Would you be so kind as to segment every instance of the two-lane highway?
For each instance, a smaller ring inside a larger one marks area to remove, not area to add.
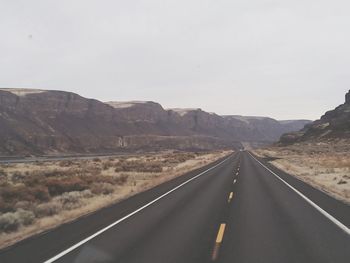
[[[285,262],[348,262],[350,257],[350,247],[349,230],[345,225],[340,226],[320,212],[321,207],[316,208],[303,198],[304,194],[296,192],[293,186],[271,171],[261,163],[249,154],[243,154],[241,161],[241,175],[237,186],[235,202],[233,202],[227,222],[229,222],[219,260],[221,262]],[[341,209],[346,209],[349,217],[349,207],[340,203]],[[321,191],[319,195],[325,195]],[[316,205],[313,201],[309,201]]]
[[[204,262],[348,262],[350,257],[350,238],[349,231],[350,207],[282,172],[263,163],[247,152],[239,152],[231,156],[196,171],[192,172],[81,219],[57,228],[44,234],[28,239],[0,252],[0,262],[138,262],[167,263]]]

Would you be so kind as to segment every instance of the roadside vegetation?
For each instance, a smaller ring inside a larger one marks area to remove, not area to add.
[[[317,188],[326,192],[336,198],[350,204],[350,141],[345,139],[339,139],[337,140],[333,140],[321,142],[311,142],[297,143],[292,145],[277,147],[269,147],[256,150],[254,152],[261,157],[267,158],[272,164],[288,173],[293,175]]]
[[[111,158],[96,158],[89,160],[68,160],[48,162],[43,162],[0,165],[0,247],[6,246],[23,238],[66,222],[144,190],[180,175],[190,170],[198,168],[226,155],[228,152],[193,153],[183,152],[166,152],[139,156],[127,156]]]

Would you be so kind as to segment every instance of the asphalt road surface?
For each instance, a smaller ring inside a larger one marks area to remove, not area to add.
[[[350,262],[350,207],[307,185],[258,159],[247,152],[239,152],[211,165],[189,173],[138,195],[40,235],[25,240],[0,252],[0,262],[109,262],[142,263],[231,262],[248,263],[328,262]]]

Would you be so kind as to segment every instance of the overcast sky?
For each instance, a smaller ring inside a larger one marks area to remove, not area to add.
[[[343,102],[345,93],[350,87],[350,0],[209,0],[95,0],[54,0],[0,0],[0,87],[17,87],[64,90],[75,92],[87,97],[104,101],[147,100],[157,101],[165,107],[197,107],[220,114],[265,115],[280,119],[306,118],[315,119],[328,110]]]

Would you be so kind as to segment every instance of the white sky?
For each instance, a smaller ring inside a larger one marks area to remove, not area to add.
[[[20,87],[63,90],[75,92],[87,97],[103,100],[150,100],[159,102],[165,107],[197,107],[220,114],[265,115],[280,119],[309,118],[315,119],[344,101],[344,95],[350,87],[350,1],[346,0],[234,0],[109,0],[54,0],[0,0],[0,87]]]

